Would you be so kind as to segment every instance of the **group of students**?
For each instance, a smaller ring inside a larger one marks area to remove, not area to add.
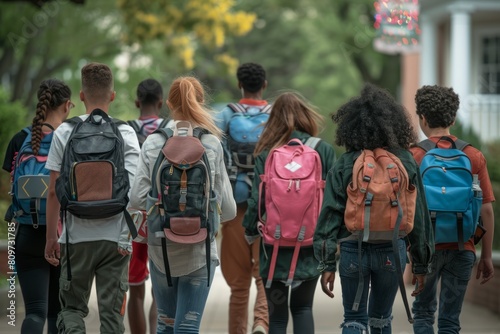
[[[338,265],[344,310],[342,333],[391,333],[392,305],[398,292],[398,271],[403,271],[407,262],[411,262],[414,283],[413,328],[415,333],[432,333],[437,309],[439,333],[459,333],[461,307],[476,258],[474,243],[471,239],[461,246],[457,243],[435,243],[432,222],[427,205],[419,164],[426,152],[417,146],[418,136],[404,107],[384,90],[370,84],[331,116],[337,126],[335,143],[347,150],[336,161],[333,146],[322,140],[313,147],[320,159],[324,193],[311,247],[302,247],[297,255],[292,247],[280,249],[276,259],[272,261],[273,246],[262,241],[261,183],[265,181],[266,165],[274,150],[292,142],[304,143],[321,132],[323,116],[296,92],[283,92],[270,104],[262,98],[267,83],[264,69],[259,64],[245,63],[238,68],[237,77],[245,113],[269,113],[252,156],[252,171],[246,173],[250,182],[243,195],[232,178],[233,158],[227,133],[229,123],[234,111],[231,106],[214,115],[208,107],[202,84],[195,77],[179,77],[172,82],[166,99],[171,121],[167,123],[157,116],[163,102],[161,87],[155,80],[146,80],[138,86],[136,106],[141,110],[140,127],[119,123],[118,128],[123,139],[125,168],[130,182],[130,207],[146,211],[149,205],[155,166],[167,139],[154,130],[164,127],[174,129],[186,123],[208,131],[199,137],[206,153],[221,224],[221,247],[219,256],[215,237],[207,247],[204,243],[168,244],[168,268],[165,262],[163,245],[151,242],[147,245],[132,242],[124,213],[103,219],[82,219],[67,213],[61,227],[60,208],[56,188],[66,146],[74,125],[65,121],[73,105],[69,86],[58,80],[45,80],[39,87],[37,109],[30,131],[20,131],[10,142],[2,168],[10,173],[14,173],[17,154],[29,134],[34,156],[39,152],[41,139],[51,134],[52,139],[45,167],[50,171],[46,211],[46,225],[18,224],[16,239],[16,266],[26,308],[26,316],[21,329],[21,333],[42,333],[46,320],[49,333],[85,333],[84,317],[88,314],[88,304],[92,283],[95,279],[102,333],[123,333],[127,289],[130,284],[129,317],[131,331],[144,333],[146,320],[143,313],[144,281],[151,275],[154,299],[150,314],[152,330],[158,333],[198,333],[216,266],[220,263],[223,275],[231,289],[228,332],[234,334],[247,333],[249,292],[253,276],[258,287],[251,328],[253,334],[286,334],[290,310],[295,333],[314,333],[313,300],[318,279],[325,294],[333,298],[333,287]],[[355,178],[353,167],[361,151],[383,149],[398,158],[409,183],[408,188],[414,189],[412,230],[395,241],[363,242],[346,225],[346,210],[351,204],[348,192]],[[425,86],[418,90],[415,98],[421,131],[437,146],[447,148],[451,143],[440,140],[443,136],[458,140],[449,133],[459,108],[459,100],[453,89],[437,86]],[[484,156],[470,145],[463,149],[472,162],[472,173],[478,175],[482,191],[481,216],[485,230],[476,277],[484,283],[494,276],[491,258],[494,220],[492,205],[494,198]],[[96,108],[108,113],[115,96],[111,70],[105,64],[91,63],[82,67],[82,88],[79,96],[86,109],[86,114],[78,117],[85,121]],[[289,278],[293,257],[296,262],[292,283]]]

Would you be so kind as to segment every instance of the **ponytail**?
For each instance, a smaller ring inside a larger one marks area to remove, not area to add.
[[[205,98],[204,99],[205,92],[200,82],[195,77],[179,77],[172,84],[169,93],[168,100],[172,108],[173,113],[180,113],[184,119],[207,130],[220,139],[222,136],[222,132],[216,125],[208,108],[206,108],[204,104]]]

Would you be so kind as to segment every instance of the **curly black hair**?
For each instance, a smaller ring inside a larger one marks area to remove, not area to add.
[[[138,87],[136,92],[138,101],[143,105],[153,105],[157,103],[163,99],[163,92],[161,84],[157,80],[153,79],[145,79],[139,83]]]
[[[391,95],[386,91],[372,84],[366,84],[362,90],[360,96],[353,98],[348,102],[340,107],[338,111],[332,115],[332,121],[338,124],[335,141],[338,146],[345,146],[347,151],[353,151],[365,149],[386,148],[399,148],[408,149],[417,139],[417,135],[413,127],[406,110],[401,104],[397,103]]]
[[[424,116],[430,128],[449,128],[455,121],[460,102],[459,97],[454,91],[453,88],[449,88],[435,85],[432,86],[426,85],[417,90],[415,98],[416,106],[416,112],[419,117]]]
[[[237,79],[241,84],[244,90],[251,93],[255,93],[262,89],[265,83],[266,79],[266,73],[264,69],[261,65],[254,63],[246,63],[239,66],[237,72]]]

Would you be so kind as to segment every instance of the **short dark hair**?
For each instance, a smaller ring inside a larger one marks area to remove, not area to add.
[[[424,116],[430,128],[449,128],[455,121],[460,102],[459,97],[454,91],[453,88],[449,88],[435,85],[432,86],[426,85],[417,90],[415,98],[417,115]]]
[[[89,63],[82,68],[81,72],[82,90],[88,100],[102,102],[108,100],[113,92],[113,86],[114,88],[112,71],[107,65],[98,63]]]
[[[163,90],[161,84],[157,80],[149,78],[151,79],[146,79],[139,83],[138,87],[136,92],[138,101],[143,105],[150,105],[155,104],[163,99]]]
[[[241,84],[244,90],[254,94],[263,88],[266,80],[266,73],[264,69],[261,65],[254,63],[246,63],[239,66],[237,72],[237,79]]]

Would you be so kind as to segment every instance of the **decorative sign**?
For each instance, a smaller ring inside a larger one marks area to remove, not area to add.
[[[419,7],[418,0],[379,0],[373,4],[376,10],[374,26],[376,30],[376,37],[374,41],[374,47],[377,51],[390,54],[415,52],[419,50],[419,40],[421,31],[418,24],[419,12]]]

